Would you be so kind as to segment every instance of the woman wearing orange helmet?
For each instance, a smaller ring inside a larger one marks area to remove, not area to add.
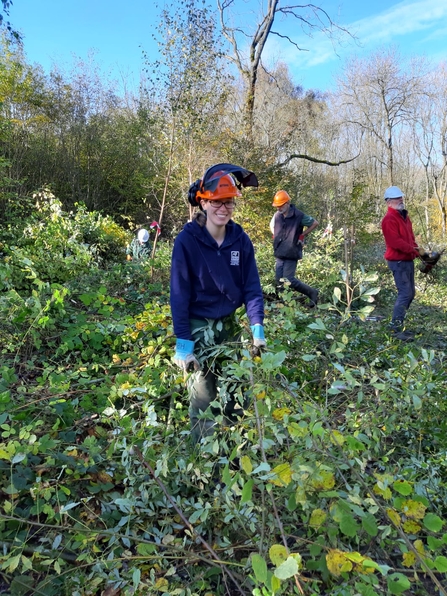
[[[275,271],[277,287],[282,288],[281,279],[286,278],[290,283],[292,288],[308,297],[310,301],[310,306],[314,307],[318,301],[318,290],[307,285],[295,277],[297,263],[302,257],[302,251],[305,237],[318,226],[318,221],[302,212],[292,204],[289,194],[285,190],[280,190],[275,194],[272,205],[277,211],[272,218],[270,226],[274,239],[273,243],[276,266]]]
[[[214,432],[215,422],[214,417],[220,413],[209,405],[219,399],[218,378],[211,362],[199,362],[197,354],[202,353],[210,346],[210,336],[214,345],[239,339],[241,331],[235,320],[234,313],[240,306],[245,305],[253,336],[253,344],[260,348],[266,346],[263,324],[264,315],[263,296],[251,241],[240,225],[236,224],[232,219],[236,199],[242,196],[238,186],[257,186],[256,176],[252,172],[231,164],[218,164],[208,169],[203,178],[191,185],[188,197],[190,203],[200,209],[193,221],[187,223],[175,240],[172,257],[170,298],[174,330],[177,340],[174,362],[184,370],[195,369],[189,380],[191,434],[195,443]],[[231,421],[237,407],[234,398],[230,396],[222,408],[223,414]],[[202,414],[210,409],[213,416],[205,418]]]

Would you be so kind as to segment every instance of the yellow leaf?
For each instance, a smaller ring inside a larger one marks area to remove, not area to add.
[[[390,500],[392,496],[392,494],[390,488],[386,487],[382,488],[377,484],[375,484],[373,489],[374,493],[379,495],[381,496],[386,500]]]
[[[253,470],[253,466],[249,457],[245,455],[241,457],[241,466],[245,473],[249,475],[252,471]]]
[[[399,513],[394,510],[390,508],[389,507],[386,511],[389,518],[393,523],[394,525],[399,526],[401,525],[401,519]]]
[[[329,571],[333,576],[338,576],[342,573],[351,571],[353,566],[351,562],[346,557],[346,553],[337,549],[330,549],[326,556],[326,563]]]
[[[160,578],[156,580],[155,587],[158,591],[163,592],[168,592],[169,582],[164,578]]]
[[[279,408],[274,410],[272,413],[273,418],[278,421],[283,420],[285,416],[291,413],[291,409],[284,407],[283,408]]]
[[[413,545],[417,552],[422,555],[425,555],[425,550],[423,542],[420,540],[415,540],[414,544]]]
[[[402,525],[402,526],[406,533],[410,534],[414,534],[418,533],[421,529],[421,527],[416,521],[412,520],[406,520]]]
[[[117,364],[117,363],[121,362],[121,357],[119,355],[115,354],[113,354],[112,359],[113,363]]]
[[[302,422],[301,423],[291,422],[287,427],[288,431],[290,435],[293,439],[298,439],[308,435],[309,432],[307,424]]]
[[[404,502],[402,506],[402,512],[408,517],[415,519],[423,519],[425,515],[426,507],[423,503],[416,501],[410,499]]]
[[[5,449],[0,449],[0,459],[4,459],[8,461],[11,459],[11,454],[4,450]]]
[[[343,435],[340,431],[337,430],[333,430],[330,434],[330,438],[332,443],[338,445],[343,445],[345,441],[345,439]]]
[[[278,465],[272,471],[276,476],[269,481],[277,486],[288,486],[292,479],[292,471],[290,465],[286,463]]]
[[[327,515],[322,509],[316,509],[312,511],[311,517],[309,523],[310,526],[316,528],[320,527],[325,522]]]
[[[100,471],[97,476],[99,481],[102,483],[105,483],[112,482],[113,479],[111,475],[104,471]]]
[[[325,470],[320,470],[316,476],[312,477],[311,482],[313,487],[318,490],[328,490],[334,487],[335,483],[335,478],[332,472]]]
[[[413,567],[417,558],[413,552],[408,552],[403,554],[403,563],[402,561],[403,566],[408,567]]]
[[[269,551],[269,555],[272,562],[276,567],[283,563],[288,557],[288,552],[284,545],[275,544],[270,547]]]

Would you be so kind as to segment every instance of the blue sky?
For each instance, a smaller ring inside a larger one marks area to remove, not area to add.
[[[132,0],[125,3],[120,0],[15,0],[8,19],[24,35],[24,49],[29,62],[41,64],[48,73],[53,62],[69,69],[75,58],[87,59],[90,51],[94,52],[96,61],[103,71],[128,87],[137,86],[143,64],[142,49],[155,58],[157,47],[152,37],[156,30],[159,12],[152,0]],[[301,84],[305,89],[329,90],[344,61],[349,55],[366,56],[383,46],[394,44],[402,56],[425,56],[436,62],[447,61],[447,0],[405,0],[397,3],[392,0],[316,0],[316,4],[325,10],[335,22],[346,28],[357,37],[357,43],[348,38],[334,48],[330,40],[317,32],[312,38],[301,35],[296,20],[277,20],[275,28],[290,36],[309,51],[299,52],[279,38],[273,37],[264,57],[267,64],[281,59],[287,63],[296,84]],[[236,7],[240,7],[240,26],[248,28],[255,20],[262,0],[235,0]]]

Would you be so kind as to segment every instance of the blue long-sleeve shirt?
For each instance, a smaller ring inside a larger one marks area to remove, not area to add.
[[[170,294],[171,308],[175,335],[179,338],[188,340],[192,339],[189,320],[193,318],[204,319],[219,319],[229,315],[244,304],[251,325],[263,324],[264,314],[263,296],[252,243],[240,225],[231,220],[226,226],[225,240],[219,247],[206,228],[201,226],[195,221],[188,223],[175,240],[172,256]]]

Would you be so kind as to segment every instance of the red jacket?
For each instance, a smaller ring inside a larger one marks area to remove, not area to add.
[[[402,212],[398,210],[388,207],[387,212],[382,221],[382,231],[385,239],[386,249],[384,256],[385,260],[398,261],[411,261],[418,257],[417,245],[413,231],[411,221],[406,211]]]

